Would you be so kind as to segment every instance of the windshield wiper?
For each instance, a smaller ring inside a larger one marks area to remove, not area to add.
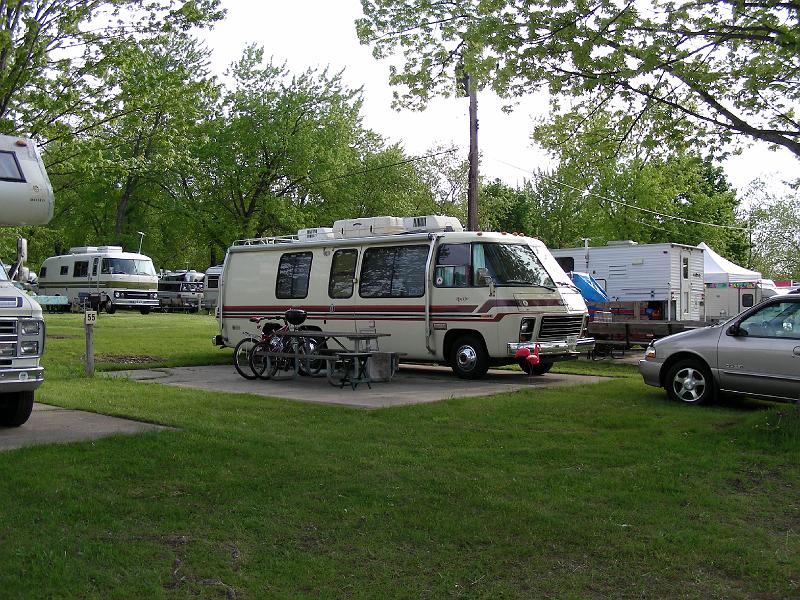
[[[547,289],[551,291],[556,291],[557,288],[546,285],[529,281],[523,280],[507,280],[501,285],[526,285],[535,287],[539,287]]]

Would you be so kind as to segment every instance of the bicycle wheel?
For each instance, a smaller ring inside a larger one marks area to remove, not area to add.
[[[271,344],[271,340],[267,340],[256,343],[249,355],[249,366],[255,376],[261,379],[269,379],[277,372],[277,362],[269,357],[268,353],[275,350]]]
[[[253,380],[257,377],[250,365],[250,355],[253,348],[258,341],[254,338],[244,338],[234,347],[233,361],[235,368],[239,375],[249,380]]]
[[[317,355],[324,345],[324,342],[320,345],[317,340],[313,338],[303,338],[302,342],[299,348],[300,359],[300,363],[299,367],[301,374],[314,376],[318,375],[325,366],[325,361],[321,359],[314,359],[306,357],[309,355]]]

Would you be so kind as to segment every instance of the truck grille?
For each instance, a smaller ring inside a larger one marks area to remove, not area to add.
[[[567,315],[559,316],[547,315],[542,318],[538,339],[544,341],[551,341],[564,340],[569,336],[573,336],[580,337],[583,323],[583,315]]]
[[[0,335],[16,335],[16,328],[17,320],[0,320]]]

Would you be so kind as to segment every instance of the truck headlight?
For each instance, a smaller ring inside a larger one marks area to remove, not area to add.
[[[24,341],[20,343],[20,355],[39,355],[39,341]]]
[[[30,335],[39,335],[41,328],[40,321],[36,320],[20,320],[20,334],[25,336]]]

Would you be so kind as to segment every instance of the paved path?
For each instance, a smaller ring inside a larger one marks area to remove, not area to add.
[[[105,375],[127,377],[134,380],[206,390],[251,394],[307,402],[340,405],[349,407],[374,409],[434,402],[452,398],[479,396],[513,392],[518,390],[600,382],[607,378],[595,376],[552,374],[540,377],[529,377],[517,371],[491,369],[484,379],[476,381],[461,380],[454,376],[449,368],[432,366],[403,366],[390,383],[372,383],[372,389],[361,383],[355,391],[347,387],[340,389],[330,385],[325,377],[300,377],[284,381],[247,380],[238,375],[233,366],[212,366],[169,368],[112,372]]]
[[[33,413],[27,423],[18,428],[0,428],[0,451],[38,444],[82,441],[120,434],[131,434],[169,429],[168,427],[83,411],[67,409],[43,404],[35,403]]]

